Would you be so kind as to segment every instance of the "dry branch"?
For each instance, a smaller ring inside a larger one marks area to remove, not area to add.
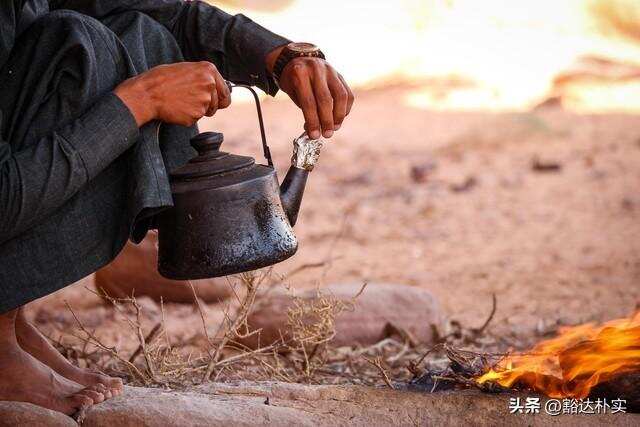
[[[392,389],[396,389],[395,388],[391,382],[387,373],[385,369],[382,365],[381,357],[377,357],[373,359],[369,359],[365,357],[363,357],[366,361],[378,369],[382,378],[387,386]]]
[[[264,275],[261,279],[257,274],[251,273],[245,273],[241,275],[242,282],[246,287],[246,293],[232,320],[225,312],[225,320],[227,324],[223,337],[217,346],[215,351],[211,357],[202,381],[208,381],[216,368],[219,366],[218,363],[223,351],[230,340],[234,340],[241,337],[246,337],[247,335],[240,332],[240,328],[244,327],[245,330],[248,331],[247,318],[254,304],[259,287],[264,279]]]
[[[146,384],[148,384],[148,380],[136,366],[132,363],[120,356],[117,349],[108,346],[101,342],[94,334],[87,330],[69,304],[65,300],[65,304],[67,308],[71,313],[80,329],[87,337],[85,340],[90,344],[108,352],[126,366],[142,381]]]

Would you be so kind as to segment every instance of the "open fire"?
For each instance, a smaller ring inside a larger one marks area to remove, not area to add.
[[[495,367],[475,380],[480,384],[492,382],[507,388],[524,388],[539,392],[553,398],[570,398],[583,399],[589,396],[594,387],[617,378],[622,375],[640,372],[640,311],[632,317],[614,320],[598,325],[591,323],[561,329],[558,337],[540,342],[527,353],[509,355],[503,358]]]

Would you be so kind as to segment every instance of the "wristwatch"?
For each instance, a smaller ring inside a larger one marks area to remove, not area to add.
[[[273,74],[276,80],[279,81],[283,71],[289,62],[295,58],[304,57],[309,57],[326,59],[324,54],[316,45],[309,43],[290,43],[283,48],[274,65],[273,70]]]

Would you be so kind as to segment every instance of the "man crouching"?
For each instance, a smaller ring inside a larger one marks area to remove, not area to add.
[[[293,44],[241,15],[231,16],[205,3],[176,0],[7,0],[0,7],[0,232],[0,400],[28,402],[70,415],[81,406],[98,403],[123,391],[121,380],[81,369],[66,361],[23,316],[23,305],[56,291],[100,269],[114,259],[129,238],[139,240],[147,233],[152,215],[172,204],[168,173],[194,156],[188,140],[197,132],[196,121],[230,105],[232,99],[224,79],[257,86],[273,96],[280,87],[303,111],[306,130],[311,138],[330,138],[350,112],[354,97],[345,81],[325,60],[319,49],[307,44]]]

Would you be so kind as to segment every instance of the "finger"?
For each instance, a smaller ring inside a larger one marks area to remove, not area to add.
[[[220,86],[216,78],[219,73],[216,67],[213,63],[206,61],[201,61],[198,65],[203,67],[204,74],[204,78],[207,82],[205,87],[208,92],[204,94],[202,100],[204,107],[204,116],[212,117],[218,109],[218,97],[217,93]]]
[[[351,89],[341,74],[337,74],[344,87],[347,91],[347,106],[346,115],[349,115],[351,111],[352,107],[354,103],[355,97]]]
[[[315,98],[311,83],[306,73],[302,68],[304,66],[298,66],[294,69],[296,82],[295,89],[296,95],[302,109],[305,120],[306,128],[309,137],[313,139],[318,139],[321,137],[320,126],[320,121],[318,116],[316,99]]]
[[[220,73],[216,70],[214,76],[216,84],[216,90],[218,102],[218,109],[224,109],[230,106],[232,101],[231,94],[229,87],[224,79]]]
[[[212,90],[210,96],[210,101],[205,114],[208,118],[212,116],[217,112],[219,105],[218,97],[217,92],[217,81]]]
[[[323,136],[326,138],[332,138],[334,131],[334,121],[333,112],[334,102],[328,85],[326,73],[326,68],[322,67],[323,68],[316,68],[313,80],[314,95],[316,100],[318,114],[322,129]]]
[[[329,86],[333,99],[333,108],[334,130],[338,130],[341,126],[347,114],[348,94],[347,90],[338,76],[337,73],[333,72],[329,81]]]

